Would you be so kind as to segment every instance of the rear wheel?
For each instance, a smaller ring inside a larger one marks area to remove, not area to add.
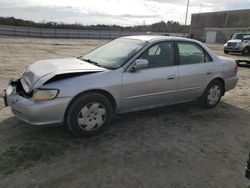
[[[102,131],[111,121],[113,113],[113,110],[112,105],[108,98],[101,94],[97,93],[90,93],[88,94],[84,94],[76,98],[70,105],[65,116],[65,124],[69,129],[71,132],[75,134],[80,136],[89,135],[93,135],[98,133]]]
[[[223,85],[221,81],[219,80],[215,80],[211,82],[210,82],[205,91],[202,97],[201,98],[201,106],[206,109],[209,109],[215,107],[219,102],[223,93]]]

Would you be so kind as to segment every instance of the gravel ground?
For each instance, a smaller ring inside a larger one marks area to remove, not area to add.
[[[163,187],[182,188],[205,187],[240,188],[245,187],[247,181],[244,177],[246,162],[250,146],[250,69],[246,67],[240,67],[238,72],[240,79],[236,88],[225,95],[220,103],[215,109],[205,110],[200,109],[196,103],[190,103],[125,114],[116,117],[109,128],[103,133],[97,136],[82,139],[74,137],[60,126],[31,126],[16,119],[11,113],[9,108],[4,108],[2,100],[0,104],[0,187],[44,187],[48,188],[61,187],[151,187]],[[20,38],[0,38],[0,86],[3,90],[8,79],[19,77],[26,67],[37,60],[52,58],[72,57],[81,55],[106,42],[102,40],[54,39]],[[218,54],[222,55],[221,45],[207,45]],[[238,59],[242,56],[229,56]]]

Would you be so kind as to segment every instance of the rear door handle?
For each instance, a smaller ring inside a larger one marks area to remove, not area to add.
[[[169,80],[175,79],[176,77],[176,75],[170,75],[166,78]]]

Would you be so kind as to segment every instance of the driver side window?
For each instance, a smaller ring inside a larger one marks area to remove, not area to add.
[[[173,46],[174,46],[172,42],[160,42],[162,43],[158,43],[150,47],[142,54],[140,58],[148,60],[149,64],[148,68],[162,67],[166,66],[170,66],[174,65],[174,50]]]

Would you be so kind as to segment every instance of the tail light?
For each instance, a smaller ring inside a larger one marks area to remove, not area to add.
[[[236,62],[235,64],[234,73],[237,74],[238,70],[238,66]]]

